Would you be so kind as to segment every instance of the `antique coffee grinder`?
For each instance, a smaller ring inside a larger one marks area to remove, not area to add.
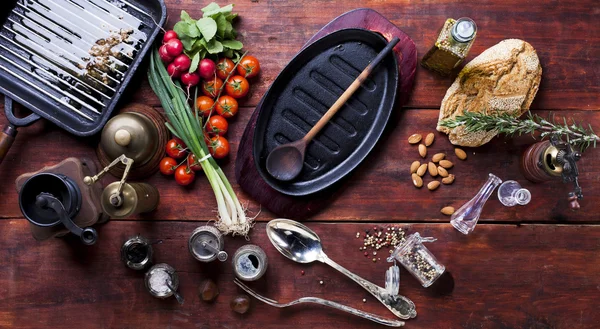
[[[580,208],[578,200],[583,198],[582,190],[578,181],[578,173],[577,162],[581,157],[581,153],[574,150],[569,143],[561,141],[558,136],[553,135],[550,139],[536,143],[529,147],[525,152],[522,158],[521,165],[524,176],[529,180],[533,182],[544,182],[558,177],[562,177],[563,182],[573,182],[575,189],[568,193],[569,206],[573,211]]]
[[[117,115],[107,122],[101,133],[101,140],[97,150],[97,156],[102,166],[106,167],[123,154],[133,162],[129,176],[132,180],[148,177],[157,171],[160,162],[164,155],[164,148],[169,138],[169,133],[164,123],[164,117],[152,107],[140,104],[132,104],[124,109]],[[115,177],[123,176],[124,166],[112,166],[108,171]]]

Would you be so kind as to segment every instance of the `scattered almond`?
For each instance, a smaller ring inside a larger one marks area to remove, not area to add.
[[[421,144],[419,144],[418,149],[419,153],[422,158],[425,158],[427,155],[427,149],[425,145]]]
[[[435,137],[434,133],[429,133],[425,138],[425,142],[424,140],[425,146],[430,146],[434,141]]]
[[[433,191],[437,189],[440,185],[440,182],[438,181],[432,181],[427,184],[427,188],[431,191]]]
[[[467,159],[467,155],[465,151],[459,148],[455,148],[455,153],[457,157],[461,160],[465,160]]]
[[[445,153],[438,153],[433,155],[432,160],[434,163],[438,163],[439,161],[444,159],[445,157]]]
[[[444,168],[440,166],[437,167],[438,174],[439,176],[444,177],[448,177],[448,171]]]
[[[441,160],[440,162],[439,160],[439,165],[444,168],[447,169],[451,168],[453,167],[453,163],[451,161],[447,160]]]
[[[419,188],[423,186],[423,182],[422,178],[418,175],[416,174],[412,174],[412,180],[415,187]]]
[[[455,210],[454,207],[448,206],[441,209],[441,211],[442,214],[449,216],[453,214]]]
[[[415,161],[411,164],[410,169],[410,173],[413,174],[411,173],[416,173],[418,168],[419,168],[420,164],[420,162],[419,161]]]
[[[429,162],[428,164],[428,168],[429,174],[433,177],[434,177],[438,175],[437,167],[436,166],[433,162]]]
[[[455,179],[455,175],[451,174],[449,174],[448,177],[443,178],[442,181],[443,184],[448,185],[453,183]]]
[[[424,164],[420,165],[416,172],[417,175],[422,177],[426,172],[428,167],[427,164]]]
[[[408,141],[410,144],[414,144],[419,143],[422,139],[422,138],[421,134],[411,134],[413,135],[409,136]]]

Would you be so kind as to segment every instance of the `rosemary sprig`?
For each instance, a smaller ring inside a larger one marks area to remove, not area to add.
[[[596,144],[600,139],[594,132],[590,124],[587,129],[573,120],[570,126],[564,117],[564,123],[556,123],[554,118],[550,121],[528,111],[527,118],[523,119],[516,118],[509,114],[487,115],[482,113],[472,112],[466,112],[452,119],[443,120],[440,125],[447,128],[455,128],[464,125],[467,132],[492,131],[510,136],[516,134],[521,135],[527,133],[531,134],[535,138],[535,133],[540,132],[539,138],[543,139],[551,135],[564,136],[570,144],[581,149],[582,152],[590,146],[596,147]]]

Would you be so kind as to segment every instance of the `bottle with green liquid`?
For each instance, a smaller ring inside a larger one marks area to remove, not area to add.
[[[421,65],[442,75],[449,75],[453,69],[459,65],[466,57],[475,39],[477,28],[475,22],[469,18],[461,18],[456,20],[448,18],[445,23],[434,45],[425,55],[421,61]]]

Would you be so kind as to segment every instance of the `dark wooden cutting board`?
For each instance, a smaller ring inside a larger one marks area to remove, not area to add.
[[[348,180],[352,173],[340,182],[318,193],[300,197],[285,195],[271,188],[260,176],[256,168],[252,153],[253,137],[257,118],[261,108],[262,100],[257,106],[247,126],[241,139],[237,156],[235,170],[237,182],[245,192],[267,209],[278,216],[287,218],[300,220],[305,219],[321,210],[326,206],[342,191],[344,182]],[[395,36],[399,37],[400,41],[394,49],[394,53],[397,57],[400,75],[398,89],[398,110],[408,99],[413,85],[417,62],[417,53],[415,45],[409,36],[376,11],[369,9],[357,9],[339,16],[329,23],[313,36],[303,47],[304,48],[320,38],[332,32],[349,28],[361,28],[377,32],[384,36],[389,41]]]

